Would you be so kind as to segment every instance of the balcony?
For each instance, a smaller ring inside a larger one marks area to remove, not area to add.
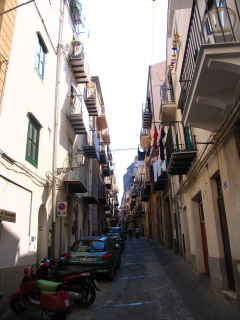
[[[89,131],[89,121],[88,112],[85,104],[83,100],[81,95],[72,95],[69,100],[70,107],[68,112],[66,115],[70,122],[76,134],[87,134]]]
[[[162,164],[159,159],[158,161],[157,161],[153,164],[153,168],[154,178],[153,185],[152,187],[153,191],[163,191],[168,182],[168,176],[166,171],[166,167],[165,160]]]
[[[167,172],[171,175],[180,175],[187,174],[197,154],[193,147],[192,139],[190,129],[185,127],[179,122],[174,122],[176,123],[171,123],[168,129],[165,147],[166,147]]]
[[[196,68],[199,72],[195,72],[192,79],[192,83],[184,111],[183,120],[185,126],[191,126],[207,130],[213,132],[218,130],[222,124],[225,117],[230,113],[233,108],[235,103],[236,93],[239,83],[240,53],[240,44],[232,43],[227,44],[205,45],[201,47],[198,58],[198,62]]]
[[[107,152],[109,161],[112,161],[113,157],[112,158],[112,154],[108,146],[107,149],[108,147],[108,151]]]
[[[84,88],[84,95],[83,93],[84,100],[90,116],[98,116],[97,99],[97,93],[96,88],[94,84],[91,85]]]
[[[108,163],[107,159],[107,155],[105,149],[105,147],[103,145],[100,147],[99,158],[100,156],[99,160],[100,164],[106,164]]]
[[[109,131],[109,129],[105,129],[103,130],[102,131],[102,135],[101,133],[102,139],[105,145],[110,145],[111,143]]]
[[[113,189],[112,184],[112,178],[110,177],[106,177],[104,178],[104,182],[106,186],[106,188],[110,191],[112,191],[112,187]]]
[[[152,113],[150,101],[147,103],[143,103],[142,108],[142,127],[145,128],[149,128],[151,127],[152,119]]]
[[[148,202],[149,200],[149,196],[151,192],[151,181],[147,180],[149,181],[145,181],[144,183],[144,187],[141,190],[141,201],[144,202]]]
[[[148,128],[142,128],[140,134],[140,145],[143,149],[144,148],[148,147],[150,136],[149,137],[149,132]]]
[[[103,113],[102,115],[97,116],[97,122],[98,128],[99,130],[103,130],[108,128],[106,117]]]
[[[84,29],[84,15],[82,12],[82,4],[77,0],[66,0],[69,6],[70,15],[76,32],[78,35],[81,31],[83,27]]]
[[[83,148],[85,155],[89,158],[94,158],[99,159],[99,151],[100,147],[99,145],[99,141],[97,137],[97,136],[93,130],[94,129],[91,129],[85,141],[84,140]]]
[[[69,189],[74,193],[85,193],[88,191],[87,186],[87,169],[83,164],[80,168],[77,164],[76,161],[70,165],[72,166],[68,168],[70,169],[70,170],[66,172],[64,178],[63,177],[64,183],[67,187]]]
[[[111,214],[111,210],[110,212],[111,208],[110,199],[107,199],[107,203],[105,204],[103,208],[104,208],[104,211],[109,211],[108,212],[109,216]],[[107,212],[106,213],[107,216]]]
[[[69,56],[69,62],[70,64],[75,77],[78,84],[83,83],[88,83],[89,79],[89,70],[87,62],[86,62],[83,45],[80,41],[74,41],[76,40],[72,41],[70,45]]]
[[[108,164],[104,165],[102,167],[102,172],[105,177],[110,177],[111,175],[111,170]]]
[[[108,202],[108,192],[106,187],[100,176],[99,177],[99,182],[98,199],[99,203],[104,204],[106,205]]]
[[[238,2],[229,0],[222,1],[216,0],[217,6],[208,7],[203,19],[200,19],[198,2],[194,0],[191,15],[180,78],[181,88],[185,92],[186,102],[183,106],[183,120],[184,126],[191,126],[214,132],[220,128],[224,120],[232,110],[234,106],[239,80],[240,56],[240,28],[239,24],[240,18],[239,14],[240,10],[240,6]]]
[[[138,148],[138,161],[144,161],[145,160],[146,152],[144,151],[140,151]]]
[[[81,198],[88,204],[98,204],[98,185],[96,181],[97,180],[92,179],[91,182],[92,183],[88,188],[88,192]]]
[[[177,108],[174,96],[174,90],[173,85],[169,85],[165,84],[166,85],[162,85],[160,89],[161,102],[160,113],[160,118],[162,122],[170,122],[175,120],[176,114],[176,108]]]

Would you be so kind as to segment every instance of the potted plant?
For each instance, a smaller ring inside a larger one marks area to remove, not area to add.
[[[72,42],[71,40],[71,45],[74,46],[80,46],[81,44],[82,43],[78,40],[73,40]]]

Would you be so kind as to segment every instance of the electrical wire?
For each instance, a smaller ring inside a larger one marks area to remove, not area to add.
[[[25,172],[20,172],[13,169],[8,168],[1,160],[0,162],[7,170],[12,171],[16,173],[22,174],[31,179],[34,184],[40,187],[44,187],[46,185],[38,184],[34,181],[32,177]]]
[[[35,2],[35,0],[31,0],[27,2],[14,7],[8,10],[1,13],[0,12],[0,16],[7,13],[20,7],[24,5],[28,4],[32,2]]]
[[[113,150],[113,152],[120,151],[125,151],[134,150],[138,150],[138,148],[124,148],[120,149],[121,148],[117,149],[111,149],[111,153]]]
[[[22,174],[26,176],[31,179],[35,184],[39,186],[44,187],[48,184],[48,181],[39,176],[26,167],[22,164],[20,162],[16,161],[8,156],[1,150],[0,149],[0,153],[2,157],[6,159],[6,161],[10,162],[13,165],[15,165],[24,172],[17,171],[11,168],[12,169],[8,168],[1,160],[0,162],[6,169],[12,171],[16,173]],[[33,181],[37,181],[37,183],[36,183]]]

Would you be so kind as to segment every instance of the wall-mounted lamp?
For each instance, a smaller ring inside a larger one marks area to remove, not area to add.
[[[85,158],[83,151],[78,151],[80,152],[75,153],[77,163],[81,165],[84,164]]]

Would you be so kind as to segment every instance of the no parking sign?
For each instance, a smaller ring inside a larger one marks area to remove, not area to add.
[[[62,217],[66,217],[67,215],[67,202],[57,202],[57,216]]]

